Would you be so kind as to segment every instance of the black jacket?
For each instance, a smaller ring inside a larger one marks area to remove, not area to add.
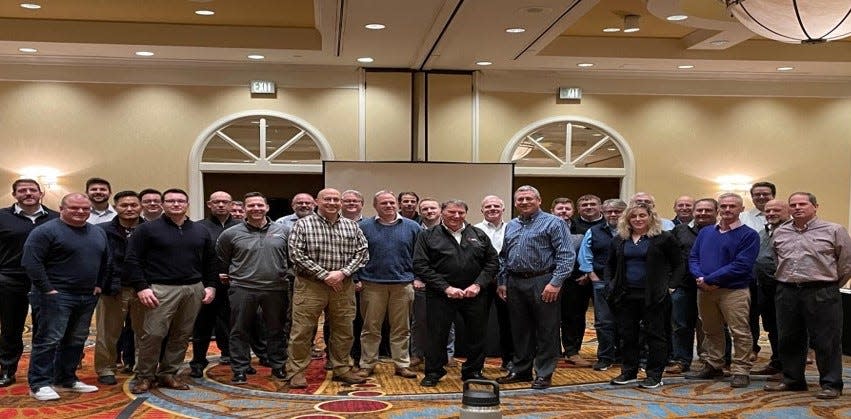
[[[662,301],[668,294],[668,290],[677,278],[681,277],[685,268],[680,253],[678,243],[670,232],[664,231],[660,235],[651,237],[647,253],[646,272],[645,305],[649,306]],[[626,287],[624,251],[624,239],[617,235],[611,242],[607,264],[603,275],[608,283],[606,293],[608,302],[615,308],[621,298],[626,292]]]
[[[120,223],[120,219],[116,216],[112,221],[97,224],[97,226],[102,228],[106,232],[108,243],[112,256],[108,275],[104,284],[103,294],[108,295],[117,295],[120,291],[121,287],[128,287],[132,286],[128,278],[126,277],[124,265],[125,261],[127,244],[130,236],[135,232],[135,228],[130,234],[126,233],[124,228]],[[140,223],[145,222],[140,216]]]
[[[443,295],[449,286],[464,289],[476,282],[484,291],[493,281],[499,269],[498,255],[485,232],[467,223],[463,230],[460,245],[444,225],[440,224],[419,233],[414,249],[413,266],[415,276],[426,283],[428,293]]]
[[[43,207],[45,212],[34,221],[21,214],[14,214],[15,204],[9,207],[0,209],[0,282],[6,287],[25,292],[30,291],[30,281],[21,265],[24,244],[31,231],[36,227],[52,219],[58,218],[59,214],[55,211]]]

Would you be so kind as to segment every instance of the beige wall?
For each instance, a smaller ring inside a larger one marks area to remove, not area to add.
[[[412,151],[411,147],[412,141],[412,76],[410,72],[401,73],[367,72],[366,77],[365,102],[366,160],[375,161],[407,161],[411,160]]]
[[[357,160],[357,90],[348,88],[326,89],[280,89],[276,98],[251,99],[247,87],[156,86],[96,84],[0,82],[0,121],[3,151],[0,155],[0,185],[10,185],[26,166],[49,166],[60,172],[58,186],[48,192],[45,202],[54,208],[64,193],[82,190],[85,179],[94,175],[111,180],[114,190],[149,187],[187,187],[188,157],[197,136],[214,122],[230,114],[251,109],[278,111],[304,119],[317,128],[329,142],[337,159]],[[13,201],[9,193],[3,193],[2,204],[8,205]]]
[[[583,97],[581,104],[557,104],[554,94],[481,92],[481,161],[498,161],[507,141],[526,125],[545,118],[561,115],[583,116],[606,124],[621,134],[633,150],[636,161],[636,191],[649,191],[655,195],[663,214],[670,216],[672,202],[678,195],[715,196],[721,191],[714,179],[722,175],[743,174],[758,180],[769,180],[778,185],[778,195],[785,198],[793,191],[806,190],[815,193],[819,199],[821,217],[847,225],[849,217],[849,180],[851,176],[851,141],[848,134],[851,129],[851,99],[771,98],[601,95]]]
[[[444,161],[449,162],[470,162],[472,157],[472,75],[466,74],[429,74],[427,81],[428,98],[427,107],[427,145],[428,160],[436,162]]]

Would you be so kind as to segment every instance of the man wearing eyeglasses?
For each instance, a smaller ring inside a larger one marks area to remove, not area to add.
[[[305,193],[298,193],[293,197],[291,207],[294,212],[278,219],[275,222],[290,228],[300,219],[312,214],[316,208],[316,202],[311,194]]]
[[[187,218],[188,196],[184,190],[170,189],[164,192],[164,213],[161,218],[141,225],[129,240],[125,266],[130,282],[137,293],[140,303],[145,307],[142,330],[138,344],[137,379],[131,389],[134,394],[145,393],[152,387],[156,379],[161,387],[179,390],[188,390],[189,386],[178,379],[176,375],[184,359],[195,319],[202,305],[212,303],[216,293],[215,284],[217,280],[217,260],[211,235],[205,227]],[[161,343],[167,335],[168,341],[160,362]]]

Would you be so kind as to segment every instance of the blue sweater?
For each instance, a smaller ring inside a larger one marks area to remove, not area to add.
[[[378,283],[409,283],[414,280],[413,265],[413,253],[417,235],[421,229],[417,223],[409,219],[403,218],[392,225],[383,225],[374,217],[362,219],[359,225],[368,241],[369,255],[369,261],[366,266],[358,271],[359,280]]]
[[[753,268],[759,249],[759,234],[751,228],[744,225],[722,234],[716,226],[709,226],[701,229],[693,246],[689,258],[689,268],[695,278],[703,277],[706,284],[718,286],[722,288],[735,289],[747,288],[753,279]]]
[[[22,265],[32,281],[33,288],[38,292],[45,293],[55,290],[66,293],[91,295],[96,287],[102,287],[107,275],[110,255],[105,230],[88,223],[81,227],[73,227],[58,219],[54,219],[34,228],[25,242],[22,259]]]

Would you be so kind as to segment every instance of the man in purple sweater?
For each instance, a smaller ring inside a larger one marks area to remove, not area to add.
[[[753,268],[759,249],[759,237],[757,232],[739,222],[739,215],[743,209],[743,200],[738,194],[726,193],[719,197],[720,222],[716,226],[701,229],[689,256],[689,267],[696,280],[698,291],[698,310],[702,323],[705,353],[700,354],[704,364],[702,368],[688,372],[685,377],[691,379],[709,379],[723,377],[724,354],[725,350],[724,328],[729,327],[733,343],[732,374],[731,387],[737,388],[746,387],[750,384],[749,373],[752,363],[750,356],[752,349],[752,339],[749,322],[750,295],[749,286],[753,279]]]

